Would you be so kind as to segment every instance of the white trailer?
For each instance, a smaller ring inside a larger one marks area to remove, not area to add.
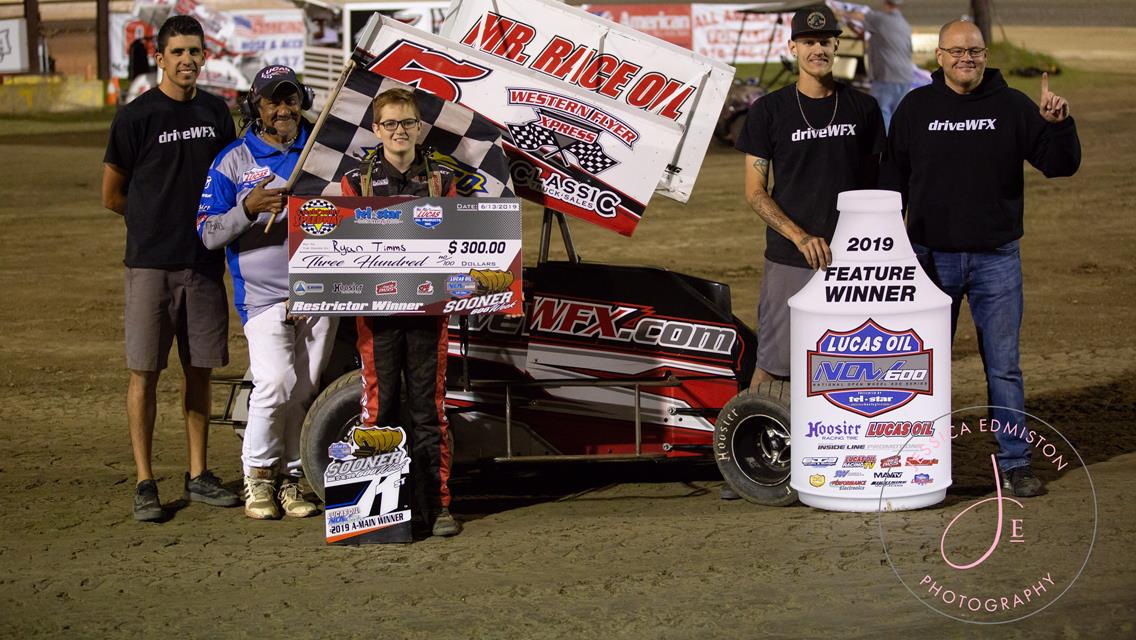
[[[304,49],[304,82],[315,90],[314,109],[319,110],[338,79],[344,63],[351,55],[360,33],[373,13],[377,12],[423,30],[438,33],[450,4],[449,0],[430,0],[414,2],[388,1],[355,2],[336,0],[294,0],[303,9],[308,27],[308,39]]]

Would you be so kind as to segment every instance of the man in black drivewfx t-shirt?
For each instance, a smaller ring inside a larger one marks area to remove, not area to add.
[[[156,386],[175,336],[185,378],[184,400],[189,456],[184,495],[189,499],[219,506],[238,506],[239,497],[225,489],[205,465],[210,396],[209,377],[212,368],[227,364],[228,307],[223,279],[223,252],[206,250],[195,234],[195,216],[209,166],[217,153],[236,137],[232,119],[224,101],[196,88],[197,77],[204,60],[204,33],[199,23],[189,16],[173,16],[159,29],[156,61],[163,74],[160,84],[123,108],[114,119],[104,160],[102,199],[105,207],[125,217],[126,229],[125,323],[127,362],[130,375],[127,397],[127,413],[138,480],[134,497],[134,518],[145,521],[162,520],[163,514],[150,462],[156,407]]]
[[[797,59],[800,72],[797,82],[761,98],[752,105],[736,147],[746,153],[746,198],[753,210],[767,223],[764,271],[758,310],[759,319],[757,365],[750,388],[790,376],[788,300],[809,280],[816,269],[826,268],[832,260],[829,246],[837,221],[836,201],[839,191],[876,187],[879,157],[884,145],[884,125],[876,100],[832,79],[832,68],[841,28],[827,6],[819,5],[801,9],[793,16],[790,51]],[[770,170],[776,178],[769,193]]]

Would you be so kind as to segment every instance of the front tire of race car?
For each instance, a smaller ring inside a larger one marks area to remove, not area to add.
[[[340,376],[316,398],[306,415],[301,432],[301,458],[305,476],[315,493],[324,500],[324,473],[329,463],[328,449],[332,442],[345,439],[351,428],[361,423],[360,399],[362,387],[360,371],[356,370]]]
[[[797,493],[790,486],[791,463],[790,458],[790,389],[788,381],[774,381],[739,393],[724,406],[716,422],[714,438],[714,453],[720,471],[729,486],[748,501],[768,506],[787,506],[797,501]]]

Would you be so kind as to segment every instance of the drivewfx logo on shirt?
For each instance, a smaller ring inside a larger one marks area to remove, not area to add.
[[[181,140],[187,140],[207,138],[217,138],[216,132],[212,126],[203,125],[191,127],[183,130],[174,130],[163,132],[158,136],[158,143],[163,144],[169,142],[175,142]]]
[[[799,129],[791,135],[791,140],[794,142],[811,139],[846,136],[855,136],[855,129],[857,125],[853,124],[833,124],[826,127],[818,129]]]
[[[945,120],[941,121],[936,120],[929,123],[928,127],[928,131],[960,131],[983,130],[995,130],[996,118],[990,118],[988,119],[970,119],[954,122]]]

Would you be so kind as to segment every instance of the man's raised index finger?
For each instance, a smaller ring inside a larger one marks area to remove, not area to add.
[[[1050,92],[1049,87],[1049,81],[1047,72],[1043,72],[1041,79],[1041,85],[1042,99],[1044,100],[1045,96]]]

